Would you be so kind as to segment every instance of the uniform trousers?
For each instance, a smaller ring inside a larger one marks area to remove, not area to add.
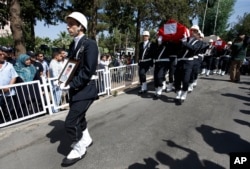
[[[178,91],[182,89],[184,91],[187,91],[188,89],[189,84],[192,71],[194,61],[192,60],[179,60],[177,64],[174,79],[175,77],[175,87],[176,91]],[[182,84],[182,88],[181,87]]]
[[[188,83],[192,83],[196,80],[197,80],[199,72],[200,72],[201,62],[202,64],[202,58],[200,57],[196,58],[194,58],[193,64],[192,71],[190,79],[190,82]]]
[[[177,57],[170,57],[170,63],[169,61],[170,66],[169,71],[169,83],[173,83],[174,81],[174,74],[176,69],[177,61]]]
[[[87,100],[82,100],[78,101],[70,102],[70,109],[65,121],[65,128],[71,140],[74,142],[76,141],[76,142],[80,140],[82,136],[82,131],[84,131],[87,127],[87,122],[85,117],[86,115],[86,113],[90,106],[94,101],[96,99],[89,99]]]
[[[230,57],[222,56],[219,61],[219,69],[221,69],[223,71],[228,72],[229,67]]]
[[[213,57],[212,61],[212,65],[211,66],[212,70],[214,70],[218,69],[219,61],[219,57]]]
[[[157,62],[155,63],[154,74],[154,83],[155,87],[162,87],[163,85],[163,81],[165,81],[166,80],[165,75],[166,77],[166,72],[168,71],[170,66],[170,62],[166,61],[164,62]]]
[[[205,56],[203,62],[203,66],[202,67],[208,70],[212,70],[212,65],[213,57],[209,56]]]
[[[143,62],[139,63],[139,71],[138,69],[139,73],[138,71],[140,83],[142,86],[142,83],[146,82],[146,74],[149,69],[151,65],[151,64],[146,62]]]

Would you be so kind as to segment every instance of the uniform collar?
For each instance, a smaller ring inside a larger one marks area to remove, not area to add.
[[[82,34],[74,38],[74,45],[75,43],[74,47],[76,48],[77,45],[79,41],[84,35],[85,34]]]

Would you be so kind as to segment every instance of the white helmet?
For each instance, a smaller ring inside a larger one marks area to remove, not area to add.
[[[204,35],[201,31],[200,36],[202,38],[204,38]]]
[[[209,39],[209,43],[213,43],[214,42],[213,39]]]
[[[227,45],[228,43],[228,45],[232,45],[232,41],[228,41]]]
[[[86,18],[82,13],[78,12],[72,12],[72,13],[65,17],[65,19],[69,18],[69,17],[74,19],[77,20],[87,31],[87,19]]]
[[[143,34],[143,36],[150,36],[150,35],[149,31],[144,31]]]
[[[200,30],[198,25],[193,25],[190,29],[198,30],[199,31]]]

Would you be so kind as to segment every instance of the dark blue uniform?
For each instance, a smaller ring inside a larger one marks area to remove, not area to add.
[[[98,62],[98,48],[96,42],[83,36],[79,41],[75,49],[74,48],[74,42],[71,43],[69,53],[69,58],[78,58],[80,62],[78,67],[75,72],[72,79],[69,83],[70,88],[69,91],[70,99],[69,106],[70,104],[70,109],[65,121],[66,130],[69,135],[73,141],[78,141],[82,138],[82,133],[87,127],[87,123],[85,118],[86,112],[90,106],[98,96],[98,93],[95,82],[92,77],[96,74],[96,70]],[[78,52],[83,44],[84,48],[83,52]]]

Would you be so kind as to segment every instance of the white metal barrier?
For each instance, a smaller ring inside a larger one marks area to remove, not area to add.
[[[68,106],[69,96],[68,92],[60,90],[58,86],[54,84],[57,78],[50,78],[48,79],[43,79],[43,83],[41,85],[40,81],[35,81],[5,86],[0,86],[0,127],[2,127],[15,123],[38,116],[44,114],[48,113],[51,115],[60,111]],[[130,65],[122,66],[103,69],[97,70],[98,79],[96,80],[96,84],[99,91],[98,95],[110,95],[111,92],[131,85],[138,84],[139,80],[138,73],[138,64],[132,64]],[[153,69],[150,69],[147,74],[147,80],[153,79]],[[5,96],[9,92],[13,92],[13,96]],[[10,88],[8,92],[4,92],[4,88]]]
[[[0,127],[1,127],[22,121],[28,119],[47,113],[46,112],[44,97],[44,92],[41,85],[39,81],[33,81],[31,82],[22,83],[11,85],[5,86],[1,86],[0,89],[1,94],[0,97]],[[9,90],[4,92],[4,88],[9,88]],[[13,95],[8,95],[10,93]]]

